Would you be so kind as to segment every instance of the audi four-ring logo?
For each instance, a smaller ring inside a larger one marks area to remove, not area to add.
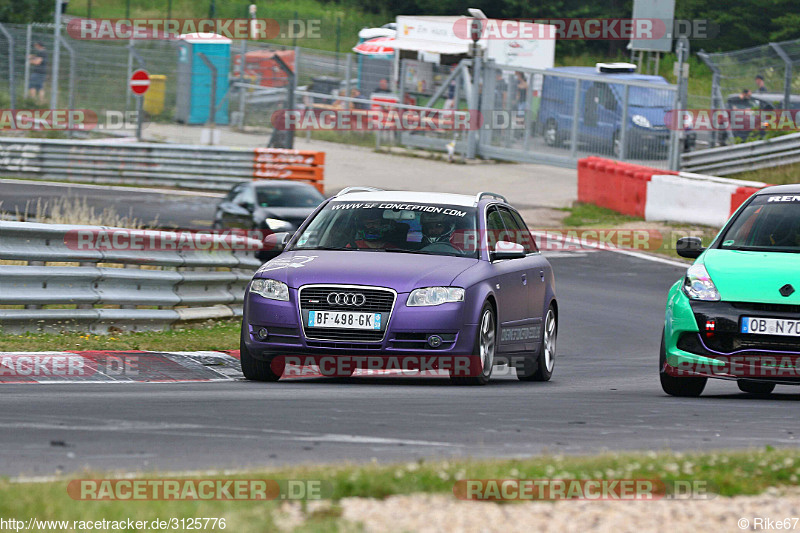
[[[361,306],[366,302],[366,298],[364,294],[358,293],[334,293],[329,294],[327,297],[327,303],[331,305]]]

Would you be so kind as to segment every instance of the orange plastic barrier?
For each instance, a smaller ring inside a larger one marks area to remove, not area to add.
[[[316,151],[266,148],[256,148],[254,152],[253,179],[288,179],[304,181],[310,183],[322,193],[324,193],[324,169],[325,153]]]

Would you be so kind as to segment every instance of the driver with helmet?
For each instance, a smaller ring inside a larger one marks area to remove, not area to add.
[[[358,213],[356,220],[356,224],[355,243],[358,248],[384,248],[386,245],[386,237],[389,227],[385,222],[381,211],[374,209],[368,209]]]
[[[451,217],[438,213],[433,213],[425,212],[421,214],[422,243],[425,245],[437,243],[450,243],[450,240],[456,228],[456,224]]]

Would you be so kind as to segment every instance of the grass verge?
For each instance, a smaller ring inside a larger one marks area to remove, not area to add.
[[[562,223],[568,231],[575,230],[574,238],[581,238],[581,230],[593,229],[624,230],[632,230],[641,238],[634,241],[635,237],[619,242],[620,247],[629,247],[637,251],[659,254],[674,259],[685,260],[676,253],[676,242],[679,238],[689,236],[696,236],[701,238],[704,245],[709,245],[719,231],[720,228],[698,225],[664,222],[648,222],[641,218],[622,214],[609,209],[591,204],[576,203],[572,207],[560,209],[569,214],[563,219]],[[611,240],[611,244],[617,244],[616,240]]]
[[[800,183],[800,163],[785,165],[733,174],[725,177],[744,180],[759,181],[775,185],[790,184]]]
[[[324,512],[304,505],[304,523],[300,530],[327,531],[350,529],[355,525],[340,522],[336,501],[348,497],[384,498],[393,495],[419,493],[452,494],[455,481],[465,479],[631,479],[704,481],[714,494],[728,496],[760,494],[770,487],[792,487],[797,485],[800,474],[800,450],[792,449],[778,450],[769,447],[757,450],[692,453],[629,453],[579,457],[567,456],[540,456],[524,459],[483,461],[469,460],[427,462],[422,460],[403,464],[385,465],[351,465],[300,467],[253,471],[234,475],[201,476],[205,479],[321,480],[330,488],[332,501]],[[21,518],[36,517],[41,520],[143,520],[147,521],[202,517],[225,518],[227,530],[240,532],[273,530],[280,519],[278,501],[75,501],[66,493],[68,479],[110,479],[115,476],[92,473],[81,473],[70,478],[40,483],[23,483],[0,480],[0,516]],[[158,478],[158,473],[141,477]],[[168,478],[187,477],[173,475]]]
[[[105,335],[94,335],[82,333],[28,333],[20,335],[4,334],[0,331],[0,351],[51,351],[74,350],[134,350],[157,351],[207,351],[238,349],[241,323],[239,318],[219,321],[210,321],[201,325],[183,326],[170,331],[152,332],[116,332]]]

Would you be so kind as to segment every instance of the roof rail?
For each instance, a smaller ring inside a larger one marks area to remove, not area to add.
[[[499,194],[486,191],[482,191],[484,192],[479,192],[476,196],[476,203],[485,197],[492,197],[501,200],[506,203],[509,203],[507,199],[503,196]]]
[[[363,186],[350,186],[352,187],[347,187],[343,189],[334,196],[336,197],[340,196],[354,192],[368,192],[383,191],[383,189],[373,187]]]

